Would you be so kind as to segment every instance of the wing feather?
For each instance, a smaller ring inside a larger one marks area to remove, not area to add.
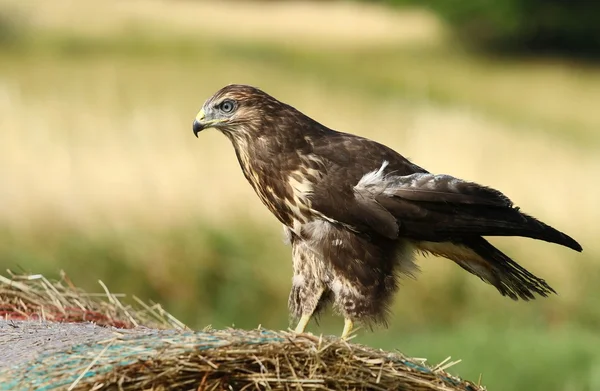
[[[399,220],[401,232],[418,239],[439,241],[456,239],[466,236],[523,236],[557,243],[581,252],[581,246],[568,236],[514,207],[510,199],[500,192],[494,189],[458,179],[447,175],[435,175],[427,173],[418,173],[406,176],[386,175],[377,183],[363,189],[371,193],[375,200]]]
[[[366,139],[336,132],[321,145],[315,145],[314,150],[324,162],[324,171],[320,181],[314,185],[311,197],[311,208],[329,220],[338,222],[365,234],[377,234],[392,239],[402,236],[418,240],[438,242],[478,236],[523,236],[560,244],[581,252],[581,247],[575,240],[538,220],[521,212],[506,195],[497,190],[447,175],[434,175],[413,164],[391,149]]]
[[[383,188],[383,193],[387,196],[394,196],[413,201],[450,203],[480,205],[496,206],[501,207],[512,207],[512,202],[505,195],[498,191],[472,182],[468,182],[448,175],[436,175],[428,173],[415,173],[415,174],[403,176],[387,176],[385,182],[382,183]]]

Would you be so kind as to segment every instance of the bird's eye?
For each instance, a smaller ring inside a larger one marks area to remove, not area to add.
[[[234,110],[235,106],[234,101],[230,100],[224,100],[220,105],[220,109],[224,112],[226,113],[230,113]]]

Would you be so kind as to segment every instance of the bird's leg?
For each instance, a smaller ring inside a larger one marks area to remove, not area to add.
[[[304,333],[305,330],[312,316],[308,314],[304,314],[299,321],[294,331],[295,333],[299,334]]]
[[[343,339],[347,339],[353,328],[353,322],[351,319],[347,318],[345,318],[344,328],[341,337]]]

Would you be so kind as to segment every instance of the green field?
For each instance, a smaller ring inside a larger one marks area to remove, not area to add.
[[[447,173],[502,189],[519,207],[577,238],[585,249],[582,255],[550,244],[520,238],[493,240],[528,269],[546,279],[560,295],[528,303],[511,301],[443,258],[422,258],[419,280],[406,280],[396,298],[390,329],[361,330],[356,341],[440,362],[448,356],[464,361],[451,369],[456,373],[487,385],[490,390],[600,390],[600,270],[599,259],[600,139],[600,68],[557,59],[524,60],[482,57],[462,51],[431,15],[416,11],[396,11],[347,3],[261,6],[246,2],[210,7],[214,3],[176,2],[167,9],[160,1],[124,2],[112,12],[111,5],[82,2],[75,6],[33,0],[27,3],[0,1],[0,198],[0,267],[56,275],[61,269],[86,290],[100,291],[97,280],[102,279],[113,292],[125,292],[159,302],[189,326],[288,328],[286,300],[291,278],[290,250],[282,242],[281,227],[247,186],[227,138],[209,130],[194,139],[190,124],[205,99],[226,83],[255,84],[333,128],[370,137],[387,144],[432,172]],[[307,33],[291,22],[300,14],[332,21],[330,30]],[[343,320],[328,313],[310,331],[340,334]],[[337,20],[362,22],[368,31],[360,36]],[[228,29],[218,21],[227,15]]]

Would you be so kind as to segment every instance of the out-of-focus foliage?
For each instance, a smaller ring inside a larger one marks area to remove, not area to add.
[[[13,7],[6,5],[0,4],[0,48],[13,48],[23,39],[23,32],[26,28],[26,24],[21,14]]]
[[[421,0],[388,0],[388,2],[400,5],[426,5],[449,23],[463,42],[481,48],[495,50],[538,52],[551,52],[570,55],[600,56],[600,2],[583,0]]]

